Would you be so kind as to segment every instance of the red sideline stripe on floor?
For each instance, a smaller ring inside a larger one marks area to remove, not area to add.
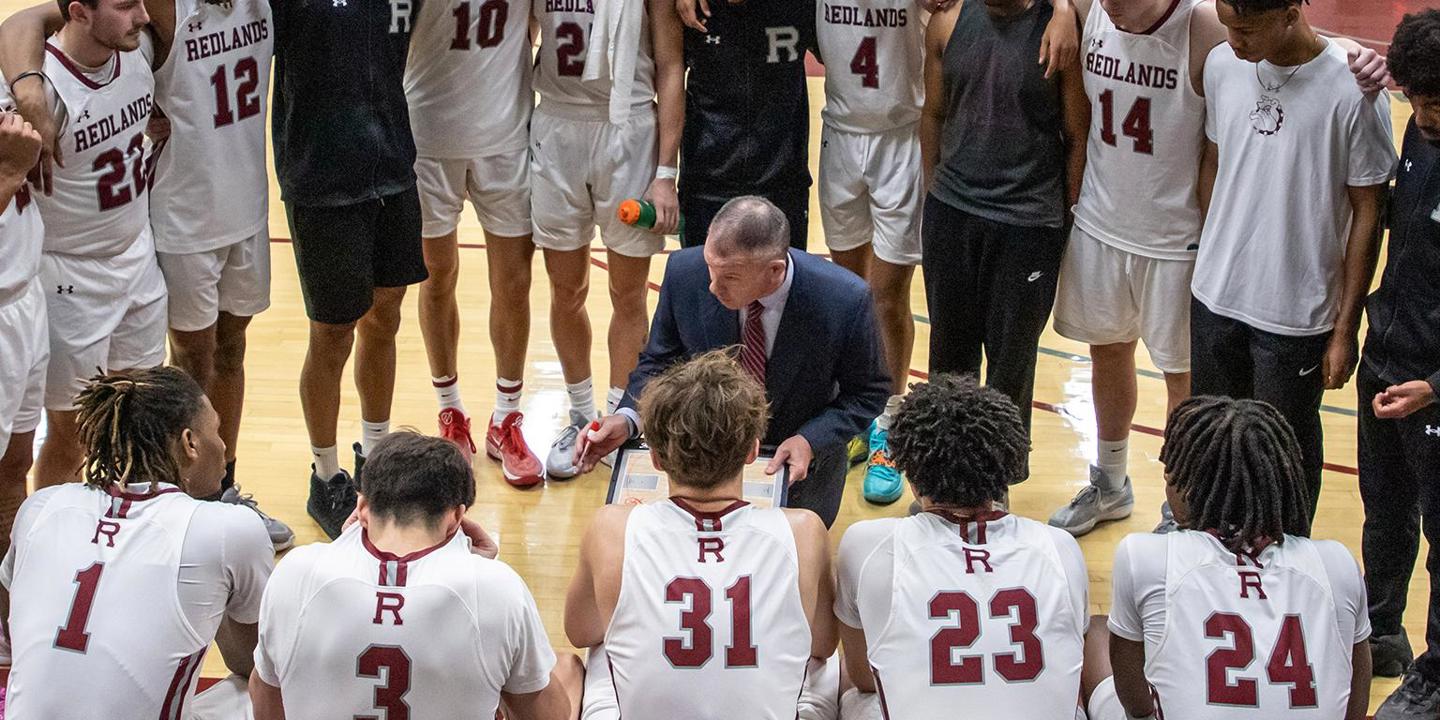
[[[1328,463],[1323,463],[1323,469],[1343,474],[1358,476],[1358,469],[1350,466]],[[1063,407],[1040,401],[1034,400],[1032,406],[1050,413],[1062,415],[1068,414]],[[1163,437],[1163,430],[1140,424],[1132,424],[1132,429],[1136,432],[1157,437]],[[928,380],[929,374],[912,368],[909,375],[921,380]],[[592,256],[591,263],[597,267],[608,272],[608,264],[603,261]],[[484,249],[486,245],[477,243],[460,243],[459,247],[469,249]],[[647,281],[647,285],[651,290],[656,292],[660,291],[660,285],[654,282]],[[272,242],[285,243],[292,242],[287,238],[272,238]]]

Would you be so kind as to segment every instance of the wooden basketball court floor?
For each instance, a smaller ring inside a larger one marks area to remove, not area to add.
[[[298,545],[326,539],[305,512],[310,456],[296,388],[308,334],[287,225],[272,167],[270,196],[273,276],[272,307],[255,319],[250,331],[246,411],[239,443],[238,481],[270,513],[292,525]],[[564,595],[577,558],[579,542],[595,508],[604,502],[608,483],[606,467],[575,479],[521,491],[510,487],[483,451],[476,459],[477,501],[469,514],[499,538],[502,558],[524,577],[536,598],[554,646],[560,651],[569,647],[561,629]],[[1095,441],[1087,348],[1047,329],[1041,341],[1036,375],[1031,478],[1012,493],[1012,512],[1042,521],[1085,483]],[[1140,400],[1130,450],[1130,472],[1135,484],[1136,510],[1132,518],[1101,527],[1081,540],[1090,572],[1091,612],[1108,612],[1113,548],[1126,533],[1149,531],[1156,522],[1163,493],[1159,430],[1165,421],[1164,383],[1142,350],[1138,354]],[[494,365],[487,334],[488,293],[484,236],[468,207],[460,228],[462,270],[458,293],[462,319],[459,377],[468,411],[476,418],[476,440],[483,442],[483,422],[493,403]],[[1327,470],[1313,535],[1341,541],[1359,558],[1363,511],[1356,486],[1355,395],[1353,384],[1325,395],[1323,412]],[[566,419],[567,400],[558,360],[550,340],[547,279],[538,253],[533,265],[531,331],[524,383],[525,436],[542,458]],[[413,291],[408,294],[398,344],[398,373],[392,425],[435,433],[436,410]],[[1382,51],[1400,16],[1426,3],[1382,0],[1312,0],[1314,23],[1336,34],[1348,34]],[[610,316],[603,248],[595,241],[589,306],[596,342],[592,354],[598,396],[602,397],[609,368],[603,333]],[[903,514],[912,499],[908,489],[901,500],[884,508],[867,503],[861,493],[862,466],[851,470],[841,510],[831,536],[836,545],[845,529],[857,520]],[[910,373],[912,382],[926,378],[929,331],[923,287],[917,274],[912,301],[916,322],[916,346]],[[1424,649],[1424,619],[1428,593],[1422,561],[1412,580],[1406,627],[1417,653]],[[350,464],[345,447],[360,437],[358,401],[348,377],[344,384],[339,438],[343,466]],[[812,173],[817,171],[823,80],[810,78]],[[825,253],[816,194],[811,190],[809,250]],[[1398,144],[1410,112],[1402,96],[1394,94],[1392,106]],[[649,308],[653,310],[666,259],[657,255],[650,272]],[[207,654],[204,675],[213,678],[227,674],[217,651]],[[1372,710],[1397,684],[1393,680],[1376,679],[1372,692]],[[0,0],[0,20],[32,1]],[[673,237],[666,250],[679,248]]]

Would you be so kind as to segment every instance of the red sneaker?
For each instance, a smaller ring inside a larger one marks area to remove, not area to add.
[[[507,482],[516,487],[529,487],[543,482],[543,466],[536,454],[528,447],[521,431],[523,420],[523,413],[513,412],[506,417],[503,422],[497,425],[492,419],[486,437],[486,449],[488,457],[501,462],[503,473]]]
[[[471,435],[471,420],[461,410],[454,408],[445,408],[439,413],[438,424],[440,436],[456,445],[460,450],[468,463],[473,462],[473,458],[477,450]]]

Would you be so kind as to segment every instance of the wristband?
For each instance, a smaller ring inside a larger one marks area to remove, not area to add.
[[[41,79],[46,83],[50,82],[49,78],[41,71],[27,71],[20,74],[13,80],[9,84],[9,90],[13,96],[15,86],[21,81],[30,77],[37,77]]]
[[[672,166],[661,165],[657,167],[654,180],[659,180],[674,179],[678,178],[678,169]]]

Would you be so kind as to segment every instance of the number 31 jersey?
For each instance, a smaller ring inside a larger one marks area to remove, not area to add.
[[[790,524],[782,509],[759,509],[740,501],[719,512],[703,512],[675,499],[634,507],[627,520],[621,589],[605,641],[621,717],[630,720],[787,720],[794,719],[813,639],[800,596],[797,551]]]
[[[92,257],[113,257],[126,251],[136,242],[149,221],[146,192],[148,184],[144,132],[153,107],[154,81],[144,49],[114,53],[109,63],[98,71],[84,69],[64,53],[53,38],[46,43],[43,67],[58,100],[57,124],[64,165],[54,168],[54,194],[34,193],[46,228],[44,251]]]
[[[817,4],[817,42],[826,67],[825,78],[826,105],[822,111],[824,123],[839,130],[854,133],[877,133],[912,125],[919,120],[924,100],[923,62],[925,26],[916,0],[820,0]]]
[[[176,0],[176,24],[170,54],[155,74],[157,104],[170,120],[171,136],[158,145],[151,206],[152,224],[157,251],[171,253],[193,253],[217,249],[256,236],[268,223],[268,186],[265,149],[266,111],[274,41],[271,5],[268,0],[237,0],[221,3],[198,0]]]
[[[1098,2],[1093,5],[1086,20],[1082,40],[1084,86],[1092,108],[1086,165],[1080,196],[1074,211],[1076,226],[1107,244],[1144,257],[1194,261],[1202,223],[1197,193],[1200,160],[1205,140],[1205,100],[1195,91],[1189,66],[1191,13],[1200,0],[1173,0],[1169,12],[1147,31],[1135,33],[1119,30]]]

